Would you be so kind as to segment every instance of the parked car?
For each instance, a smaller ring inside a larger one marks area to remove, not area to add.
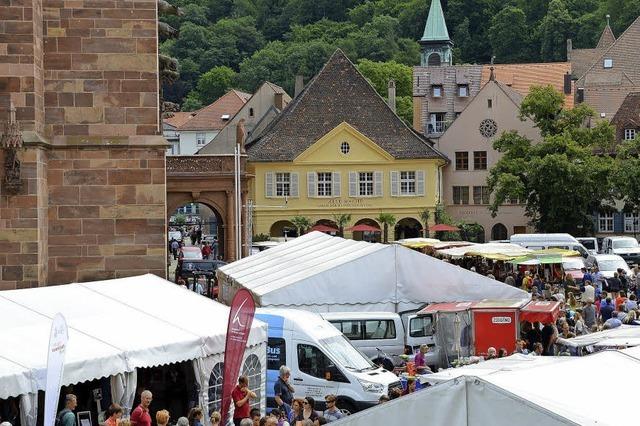
[[[201,249],[197,247],[190,246],[188,247],[182,247],[183,259],[192,260],[202,260],[203,258]]]
[[[602,250],[603,254],[613,254],[621,256],[629,265],[640,264],[640,247],[637,240],[633,237],[621,236],[611,236],[603,239],[603,245]]]
[[[587,249],[590,254],[595,254],[599,253],[599,248],[598,239],[595,237],[577,237],[576,239]]]
[[[589,267],[597,266],[604,276],[606,278],[611,278],[617,270],[618,268],[622,268],[628,274],[632,273],[627,263],[621,256],[614,254],[597,254],[595,255],[591,255],[587,258],[586,263]]]
[[[178,260],[178,264],[175,273],[175,281],[177,282],[179,276],[186,280],[193,278],[202,276],[211,280],[215,279],[215,271],[220,267],[227,264],[226,262],[208,259],[188,259],[184,258]]]
[[[564,270],[566,274],[570,275],[574,278],[575,282],[580,283],[583,279],[583,275],[582,268],[586,267],[585,260],[581,257],[576,256],[572,257],[567,257],[563,258],[562,265]]]

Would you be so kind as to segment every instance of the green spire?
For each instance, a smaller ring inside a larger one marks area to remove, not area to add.
[[[423,36],[421,41],[448,41],[450,40],[440,0],[432,0]]]

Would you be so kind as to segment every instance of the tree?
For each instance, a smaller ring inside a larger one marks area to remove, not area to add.
[[[312,225],[312,224],[311,220],[307,217],[306,217],[298,215],[291,218],[291,222],[295,226],[297,231],[298,231],[298,235],[303,235]]]
[[[179,213],[174,216],[174,223],[178,226],[182,226],[186,224],[186,216],[183,214]]]
[[[547,62],[562,61],[566,61],[566,40],[572,37],[574,22],[569,13],[563,0],[552,0],[549,4],[549,8],[547,14],[542,20],[538,31],[540,43],[540,53],[543,61]]]
[[[481,225],[476,222],[470,222],[460,221],[457,225],[459,229],[459,238],[465,241],[480,243],[484,243],[484,229]]]
[[[187,112],[192,111],[196,111],[200,109],[204,106],[202,102],[198,96],[197,93],[192,91],[183,101],[181,108],[181,110]]]
[[[497,62],[502,63],[513,63],[526,61],[529,56],[529,49],[528,42],[529,28],[526,22],[526,18],[525,14],[521,9],[507,6],[503,9],[492,19],[489,33],[489,37],[493,53],[496,57]]]
[[[210,104],[230,90],[236,83],[237,74],[231,68],[224,66],[219,66],[213,68],[200,76],[197,86],[197,96],[205,106],[206,105]]]
[[[377,219],[379,222],[383,224],[383,241],[386,245],[388,242],[388,231],[389,227],[393,227],[396,223],[396,217],[389,213],[380,213]]]
[[[636,216],[640,214],[640,140],[625,141],[619,146],[612,177],[616,198],[620,200],[624,203],[625,210],[633,212]],[[634,224],[634,233],[635,229],[636,224]]]
[[[344,236],[344,228],[351,220],[351,214],[334,214],[333,217],[334,222],[338,225],[339,231],[339,236],[342,237]]]
[[[424,237],[427,238],[429,237],[429,221],[431,218],[431,212],[428,208],[423,210],[418,213],[420,217],[423,222],[423,229]]]
[[[537,144],[516,132],[505,132],[492,145],[502,156],[490,171],[488,183],[493,199],[490,208],[493,216],[508,199],[518,199],[525,204],[525,212],[531,223],[538,232],[564,232],[579,234],[587,233],[592,227],[592,213],[612,199],[611,178],[613,160],[607,155],[597,155],[596,152],[609,152],[614,139],[613,129],[607,122],[600,122],[592,128],[586,128],[581,125],[593,115],[593,111],[582,104],[568,111],[562,108],[562,95],[555,93],[553,87],[534,87],[521,104],[521,115],[530,117],[541,131],[542,140]]]

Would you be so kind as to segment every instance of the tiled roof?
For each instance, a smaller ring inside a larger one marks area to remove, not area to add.
[[[609,25],[608,23],[605,27],[596,47],[598,49],[605,49],[611,46],[616,40],[616,39],[612,30]]]
[[[511,100],[519,107],[524,97],[521,93],[517,92],[513,89],[505,84],[499,81],[496,81],[496,83]]]
[[[196,114],[196,112],[174,112],[172,117],[164,118],[163,122],[176,128],[182,125],[187,121],[192,118],[192,116]]]
[[[484,85],[489,79],[491,71],[490,68],[493,67],[496,80],[506,85],[524,97],[528,94],[532,86],[543,86],[550,85],[565,96],[565,107],[572,108],[574,104],[573,93],[569,94],[564,94],[564,83],[565,75],[571,72],[571,64],[567,62],[559,62],[555,63],[506,64],[484,65],[482,71],[482,79],[481,84]]]
[[[573,79],[578,79],[584,75],[584,74],[591,66],[602,54],[606,50],[604,49],[593,48],[595,49],[575,49],[571,51],[571,69]]]
[[[423,158],[447,158],[435,149],[430,141],[409,128],[388,106],[371,85],[344,54],[341,50],[337,50],[316,76],[307,84],[303,90],[265,130],[261,136],[246,147],[251,161],[291,161],[326,134],[344,121],[363,134],[395,158],[400,159]]]
[[[640,127],[640,92],[633,92],[628,94],[613,118],[611,123],[616,126],[625,126]]]
[[[225,127],[229,120],[223,120],[222,115],[228,115],[229,119],[235,115],[252,95],[235,90],[231,90],[211,104],[198,111],[196,115],[178,127],[178,130],[183,131],[208,130],[220,130]]]

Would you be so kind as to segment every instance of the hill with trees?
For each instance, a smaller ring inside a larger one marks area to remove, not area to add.
[[[397,81],[398,114],[411,123],[412,86],[411,67],[419,64],[419,46],[417,41],[422,35],[431,0],[171,0],[185,12],[182,16],[169,16],[160,18],[179,32],[177,37],[161,41],[160,52],[178,59],[180,78],[176,83],[165,88],[165,99],[181,104],[184,111],[194,110],[211,102],[232,87],[252,93],[261,82],[267,80],[280,85],[293,95],[295,75],[302,74],[306,81],[316,74],[336,48],[341,48],[371,82],[382,96],[386,96],[386,83],[391,77]],[[640,13],[640,0],[442,0],[449,32],[454,44],[454,62],[459,63],[489,63],[494,56],[496,63],[564,61],[566,57],[566,38],[572,38],[574,48],[594,47],[606,22],[606,15],[611,14],[611,26],[617,37]]]

